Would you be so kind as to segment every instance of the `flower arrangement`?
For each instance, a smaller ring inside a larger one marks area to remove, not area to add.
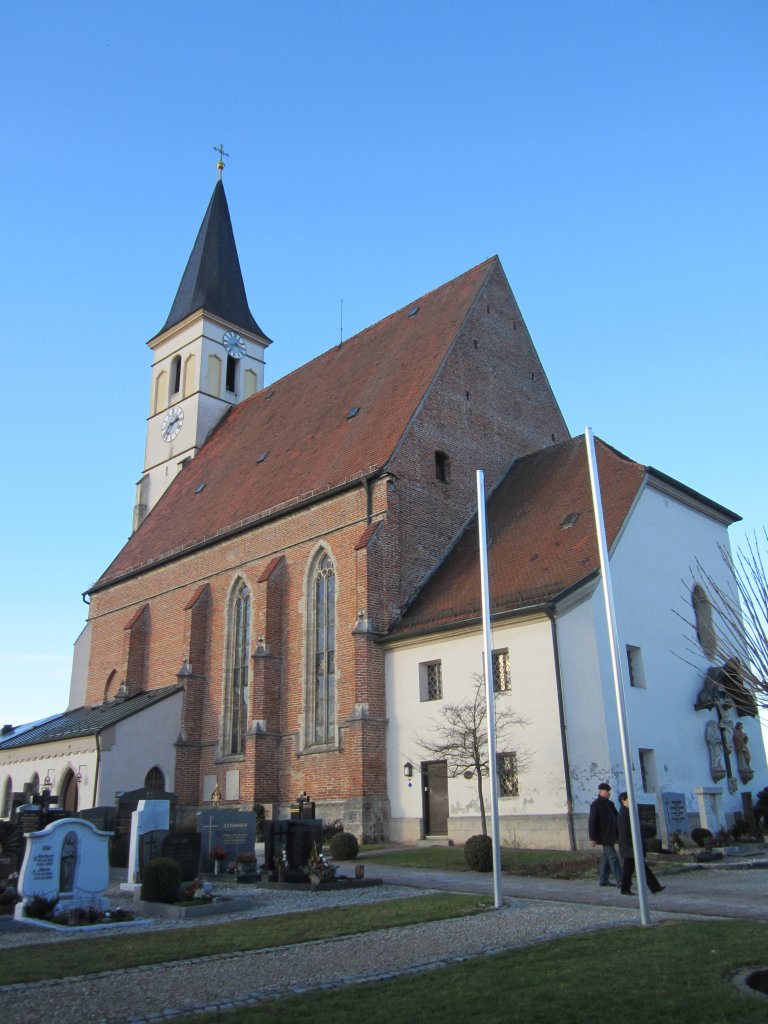
[[[210,854],[214,862],[214,874],[220,874],[222,864],[227,858],[227,851],[223,845],[218,845],[213,847]]]
[[[183,902],[196,901],[211,902],[214,898],[211,882],[204,882],[198,878],[183,886],[180,891],[180,897]]]
[[[329,881],[335,879],[336,867],[318,848],[316,843],[313,843],[313,847],[310,853],[307,866],[310,879],[314,882]]]

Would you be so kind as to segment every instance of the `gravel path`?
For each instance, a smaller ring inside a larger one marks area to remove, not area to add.
[[[3,1024],[35,1024],[50,1017],[58,1024],[123,1024],[170,1019],[177,1014],[222,1010],[256,1003],[293,993],[385,978],[592,929],[637,923],[635,910],[516,900],[509,906],[472,917],[398,928],[396,942],[389,930],[313,943],[312,955],[308,955],[307,944],[205,958],[165,965],[105,971],[97,975],[0,988]],[[373,890],[382,898],[393,898],[391,886]]]

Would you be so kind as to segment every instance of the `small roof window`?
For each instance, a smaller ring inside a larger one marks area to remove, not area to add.
[[[410,318],[414,317],[418,314],[420,307],[419,305],[414,305],[411,309],[407,315],[409,319]]]
[[[351,407],[346,415],[346,419],[351,419],[355,417],[360,411],[360,407],[356,406]]]
[[[269,455],[269,450],[265,450],[259,454],[256,460],[257,463],[263,463]]]
[[[196,488],[194,494],[198,494],[202,492],[206,486],[205,482],[199,484]]]
[[[565,529],[570,528],[575,525],[579,518],[580,514],[579,512],[573,512],[566,515],[562,521],[561,528]]]

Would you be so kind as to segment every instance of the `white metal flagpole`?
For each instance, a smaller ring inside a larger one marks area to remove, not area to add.
[[[489,578],[488,568],[484,474],[482,470],[477,470],[477,488],[478,520],[484,650],[483,654],[488,742],[489,781],[491,812],[491,822],[494,875],[494,909],[500,909],[503,903],[501,883],[501,868],[498,805],[498,776],[496,752],[495,710],[492,669],[492,647],[490,613]]]
[[[626,706],[620,668],[618,638],[611,574],[594,440],[591,428],[586,427],[585,438],[589,467],[594,512],[601,567],[602,586],[607,617],[619,729],[631,824],[637,890],[639,898],[641,924],[650,925],[647,888],[645,880],[643,848],[638,809],[635,797]]]

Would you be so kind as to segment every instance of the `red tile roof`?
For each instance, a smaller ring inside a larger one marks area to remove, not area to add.
[[[193,460],[181,472],[94,587],[220,535],[249,520],[254,522],[281,507],[296,504],[383,468],[387,464],[477,296],[499,262],[495,256],[332,349],[231,409]],[[350,418],[347,414],[356,406],[360,410]]]
[[[549,600],[600,568],[584,437],[580,436],[519,459],[490,498],[487,510],[487,523],[492,614],[534,605]],[[396,637],[441,625],[454,624],[479,617],[481,610],[477,524],[476,517],[438,570],[430,578],[390,634]],[[645,477],[646,469],[597,439],[596,448],[608,545],[614,542]]]

